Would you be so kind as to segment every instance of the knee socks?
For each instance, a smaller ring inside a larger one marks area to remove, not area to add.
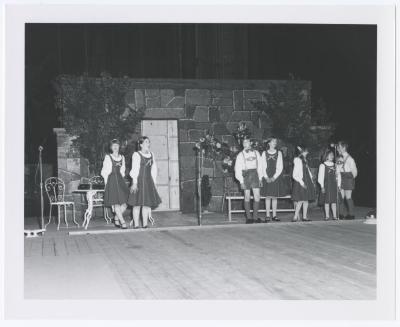
[[[246,219],[251,219],[250,206],[250,201],[244,201],[244,206],[246,214]]]
[[[253,218],[254,220],[258,219],[258,213],[259,205],[259,201],[254,201],[253,204]]]

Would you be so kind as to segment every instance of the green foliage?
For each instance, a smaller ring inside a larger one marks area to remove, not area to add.
[[[273,84],[267,93],[264,94],[264,100],[255,102],[253,104],[257,109],[267,116],[268,120],[272,123],[272,132],[274,136],[292,144],[309,144],[311,140],[310,129],[312,124],[310,106],[310,96],[308,91],[300,87],[286,87],[280,84]]]
[[[108,145],[109,141],[115,138],[119,139],[124,145],[135,131],[136,124],[140,122],[143,116],[144,112],[143,108],[129,108],[125,101],[125,97],[128,85],[118,80],[112,78],[108,76],[104,76],[100,79],[92,79],[84,76],[78,79],[59,78],[56,82],[59,97],[57,102],[63,113],[63,124],[68,134],[75,136],[73,141],[73,145],[79,147],[80,154],[89,161],[91,173],[99,174],[101,169],[103,159],[106,151],[108,151]]]

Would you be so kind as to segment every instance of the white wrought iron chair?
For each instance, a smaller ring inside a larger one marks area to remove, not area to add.
[[[45,189],[49,199],[50,204],[49,213],[49,219],[45,227],[46,228],[51,221],[52,207],[57,205],[58,211],[58,216],[57,214],[58,221],[57,230],[59,230],[60,225],[60,221],[61,209],[63,206],[64,210],[64,220],[67,228],[68,228],[67,213],[67,207],[70,206],[72,207],[73,218],[73,222],[79,227],[79,225],[76,220],[75,215],[75,205],[73,201],[65,201],[65,184],[60,178],[56,177],[51,177],[45,180]]]
[[[112,218],[109,216],[108,212],[107,207],[104,206],[104,193],[102,192],[95,192],[91,200],[93,201],[92,204],[92,208],[98,207],[102,207],[103,209],[103,216],[106,221],[107,224],[111,223]],[[91,186],[92,189],[94,185],[104,185],[104,180],[102,176],[94,176],[89,179],[89,183]],[[88,201],[90,201],[90,197],[88,197]]]

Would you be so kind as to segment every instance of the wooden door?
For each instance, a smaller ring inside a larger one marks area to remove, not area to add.
[[[154,154],[158,169],[158,175],[156,183],[156,186],[162,201],[160,205],[156,210],[180,210],[179,187],[179,168],[178,145],[178,129],[176,120],[142,120],[142,135],[149,137],[151,144],[151,150]]]

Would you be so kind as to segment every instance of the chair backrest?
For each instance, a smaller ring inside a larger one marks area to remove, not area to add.
[[[94,176],[89,179],[89,183],[93,185],[104,185],[104,180],[102,176]]]
[[[61,202],[65,201],[64,200],[65,188],[65,184],[60,178],[56,177],[51,177],[45,180],[45,189],[47,194],[49,198],[50,203]]]

